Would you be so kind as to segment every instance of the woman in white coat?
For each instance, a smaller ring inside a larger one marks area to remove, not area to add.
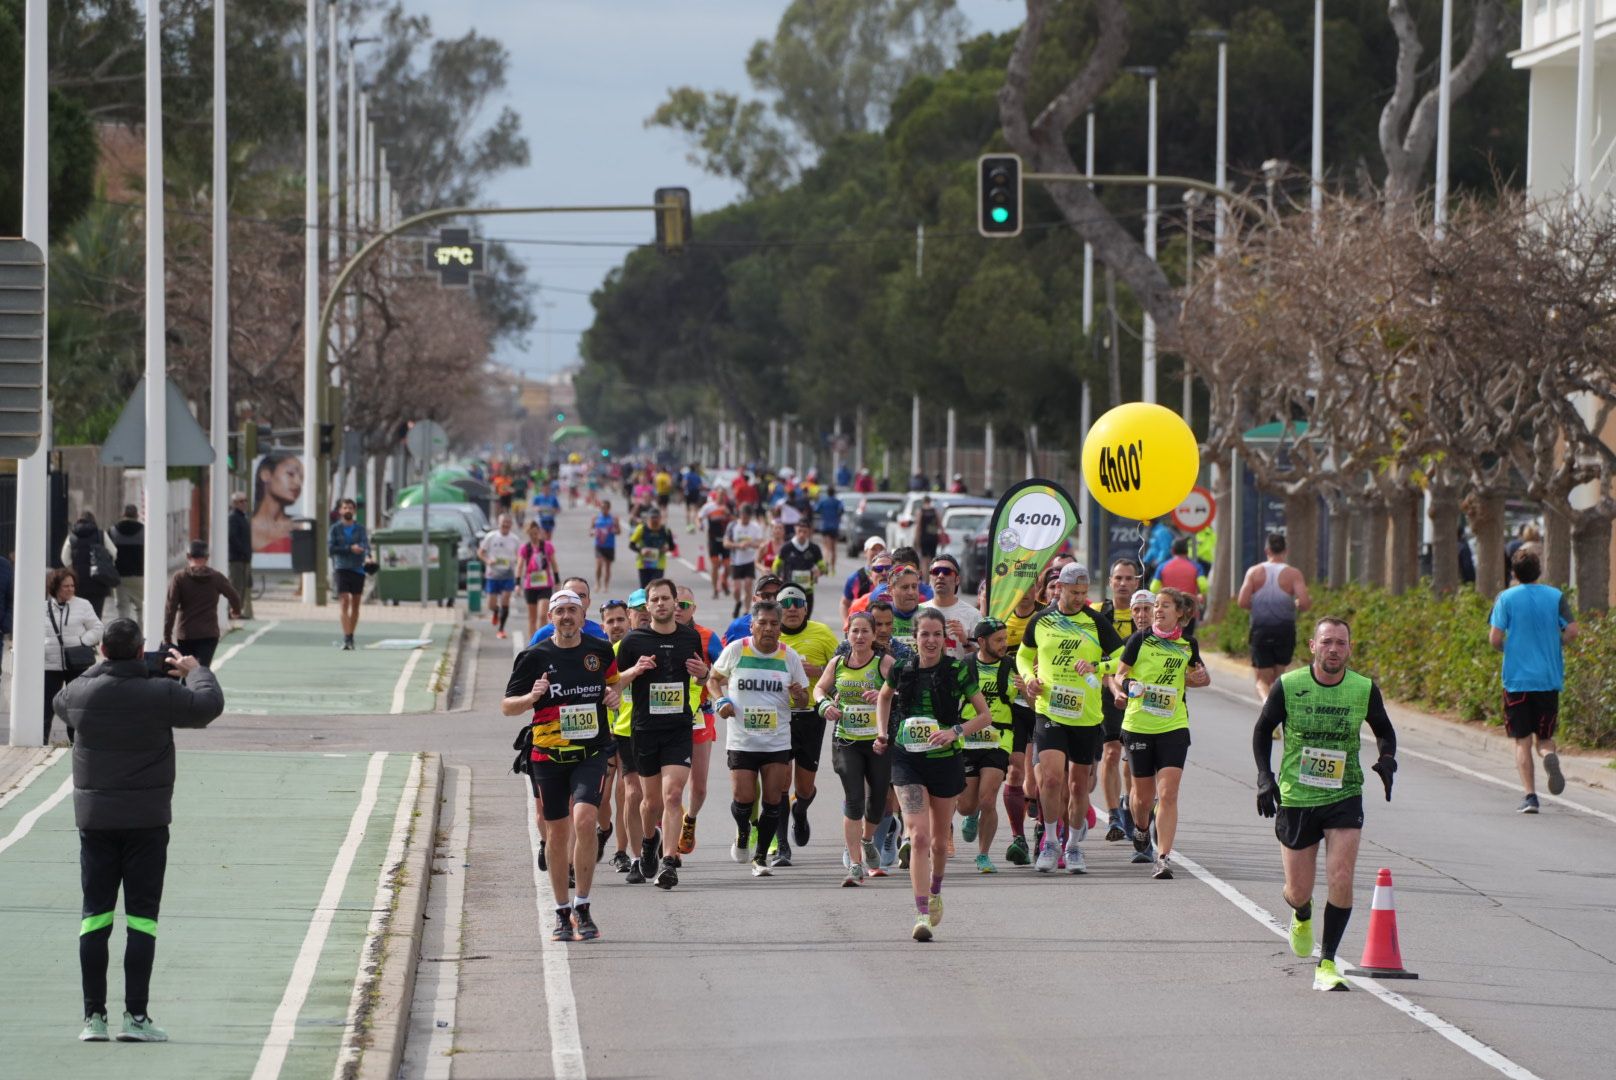
[[[50,745],[54,698],[62,687],[94,664],[72,663],[74,647],[84,646],[94,650],[101,640],[104,626],[89,601],[77,595],[77,576],[69,567],[50,570],[46,579],[47,602],[45,616],[45,682],[43,736],[44,745]],[[73,740],[73,728],[67,727],[69,742]]]

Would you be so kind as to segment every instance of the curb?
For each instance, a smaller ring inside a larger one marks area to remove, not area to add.
[[[1453,717],[1421,711],[1387,698],[1386,708],[1396,727],[1414,730],[1441,743],[1482,750],[1498,756],[1501,761],[1512,764],[1513,740],[1480,724],[1463,721]],[[1603,791],[1616,791],[1616,769],[1606,767],[1612,758],[1596,756],[1579,756],[1576,752],[1562,749],[1559,754],[1562,769],[1568,781]],[[1209,668],[1228,675],[1241,677],[1246,685],[1250,685],[1250,666],[1225,654],[1205,651],[1202,658]],[[1253,719],[1257,710],[1255,694],[1252,690]]]
[[[382,941],[382,962],[371,988],[374,1001],[361,1059],[350,1075],[357,1080],[394,1080],[401,1066],[416,978],[432,857],[439,818],[442,781],[441,755],[423,753],[423,774],[399,885],[395,894],[394,916]]]
[[[465,635],[465,622],[458,622],[453,625],[449,639],[438,663],[443,664],[443,658],[447,659],[447,664],[442,666],[441,673],[434,671],[434,697],[433,712],[446,712],[458,671],[461,652]]]

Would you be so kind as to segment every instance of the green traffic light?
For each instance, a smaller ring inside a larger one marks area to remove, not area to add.
[[[991,210],[990,216],[995,224],[1003,224],[1007,223],[1010,217],[1010,212],[1005,207],[996,207]]]
[[[555,416],[557,423],[564,422],[566,418],[565,413],[561,412],[557,412]]]

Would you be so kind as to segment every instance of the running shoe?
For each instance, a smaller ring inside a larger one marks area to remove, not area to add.
[[[751,857],[750,833],[743,835],[738,835],[732,844],[730,850],[732,861],[739,863],[746,863]]]
[[[661,870],[655,880],[656,887],[666,890],[670,890],[678,884],[678,874],[672,858],[664,858]]]
[[[1166,857],[1159,855],[1154,863],[1153,878],[1159,880],[1172,880],[1174,875]]]
[[[811,834],[810,824],[807,816],[808,806],[800,801],[794,801],[791,807],[792,827],[792,841],[798,846],[806,846],[809,842]]]
[[[645,880],[652,881],[657,877],[658,872],[659,860],[654,856],[648,860],[643,855],[639,861],[639,869]]]
[[[640,862],[637,860],[630,860],[626,875],[625,882],[629,884],[638,884],[645,883],[647,880],[642,871]]]
[[[934,893],[929,896],[928,903],[928,914],[930,925],[934,927],[941,923],[943,915],[943,901],[941,895]]]
[[[864,864],[868,867],[873,868],[878,867],[880,863],[880,856],[873,840],[864,840],[861,845]]]
[[[869,868],[868,872],[868,876],[874,878],[883,878],[888,876],[888,871],[883,867],[879,865],[874,865]]]
[[[679,854],[688,854],[694,851],[696,844],[696,821],[692,816],[684,815],[678,846]]]
[[[1122,827],[1119,810],[1114,809],[1109,812],[1108,819],[1108,828],[1105,838],[1107,842],[1120,842],[1126,835]]]
[[[568,942],[574,940],[574,935],[570,908],[556,908],[556,924],[552,931],[551,937],[553,941]]]
[[[1083,827],[1085,837],[1088,830],[1094,827],[1097,822],[1097,812],[1091,801],[1087,809]]]
[[[915,924],[911,934],[912,939],[917,942],[930,942],[933,938],[931,923],[928,915],[917,915]]]
[[[1535,794],[1527,794],[1522,800],[1516,809],[1516,813],[1527,814],[1538,814],[1540,809],[1539,804],[1539,800]]]
[[[861,886],[865,876],[865,869],[862,864],[854,863],[849,869],[848,873],[841,884],[844,888]]]
[[[1549,752],[1543,756],[1543,764],[1548,780],[1548,790],[1551,795],[1559,795],[1565,790],[1565,779],[1560,764],[1557,753]]]
[[[754,878],[772,876],[772,871],[765,858],[760,856],[752,858],[751,865],[751,874]]]
[[[1086,838],[1090,829],[1095,821],[1095,814],[1092,804],[1085,819],[1077,827],[1075,837],[1070,835],[1071,830],[1068,831],[1068,841],[1073,844],[1080,842]]]
[[[599,928],[590,915],[590,904],[574,906],[572,917],[575,934],[578,941],[588,941],[597,939],[600,935]]]
[[[1079,846],[1074,844],[1065,849],[1065,869],[1071,875],[1086,874],[1086,864],[1084,856]]]
[[[628,872],[632,861],[626,851],[618,851],[614,854],[611,864],[615,872],[622,874]]]
[[[1132,835],[1132,842],[1136,853],[1142,853],[1152,848],[1152,839],[1149,833],[1136,827]]]
[[[1035,865],[1035,869],[1040,873],[1049,873],[1055,869],[1059,860],[1059,853],[1052,836],[1049,840],[1040,844]]]
[[[1041,850],[1046,830],[1044,823],[1038,820],[1035,825],[1032,844],[1033,850]]]
[[[539,845],[537,857],[537,869],[542,872],[547,872],[546,840],[541,839]]]
[[[149,1017],[136,1018],[126,1011],[123,1015],[123,1029],[114,1037],[121,1042],[139,1042],[160,1043],[167,1042],[169,1037],[166,1030],[156,1026]]]
[[[841,862],[845,870],[846,869],[850,869],[853,864],[848,850],[844,847],[841,857]]]
[[[1154,848],[1147,846],[1142,850],[1136,850],[1129,861],[1133,864],[1154,864],[1155,860]]]
[[[911,845],[909,840],[906,836],[898,849],[898,864],[901,870],[908,870],[910,866],[911,854]]]
[[[1350,986],[1338,972],[1334,960],[1321,960],[1315,972],[1313,984],[1313,989],[1319,991],[1350,991]]]
[[[996,867],[987,853],[979,853],[976,857],[975,862],[975,866],[979,874],[995,874],[998,872]]]
[[[1126,796],[1122,796],[1118,812],[1118,819],[1124,834],[1123,838],[1130,838],[1136,829],[1128,805]]]
[[[883,816],[882,821],[878,827],[878,832],[881,837],[879,846],[881,850],[880,866],[889,867],[896,863],[898,855],[897,821],[892,815]]]
[[[613,833],[613,827],[609,825],[603,830],[597,827],[596,831],[597,835],[597,865],[603,860],[605,848]]]
[[[974,842],[978,833],[979,819],[979,813],[972,813],[964,817],[961,827],[960,834],[963,840],[968,843]]]
[[[505,630],[501,629],[496,632],[496,638],[499,640],[506,640],[508,636]]]
[[[1307,957],[1311,954],[1314,942],[1312,920],[1300,920],[1293,910],[1290,925],[1289,935],[1290,945],[1294,955],[1301,958]]]
[[[1022,866],[1027,865],[1030,860],[1030,851],[1025,836],[1017,834],[1007,847],[1005,858],[1013,865]]]
[[[83,1028],[78,1036],[79,1041],[90,1042],[104,1042],[109,1041],[108,1020],[106,1013],[94,1013],[85,1018]]]
[[[770,865],[776,867],[790,867],[792,863],[792,853],[789,843],[783,840],[778,840],[777,844],[771,847]]]

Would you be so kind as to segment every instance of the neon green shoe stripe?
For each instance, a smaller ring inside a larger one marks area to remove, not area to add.
[[[126,920],[129,930],[139,931],[153,937],[157,936],[157,921],[139,916],[127,915]]]
[[[83,918],[81,922],[81,936],[111,926],[114,920],[114,913],[110,912]]]

